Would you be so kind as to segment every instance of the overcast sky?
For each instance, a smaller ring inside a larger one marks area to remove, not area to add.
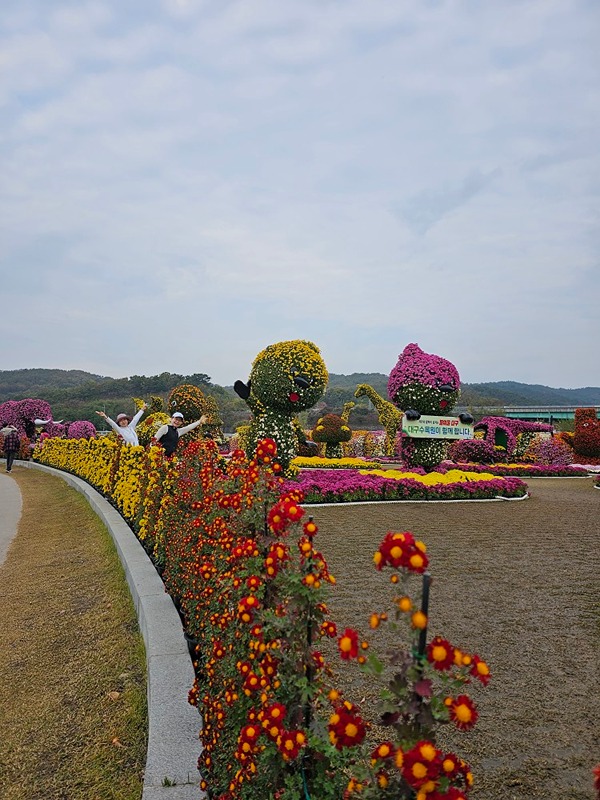
[[[300,337],[316,342],[331,372],[389,372],[409,341],[455,362],[463,381],[513,380],[567,387],[600,386],[600,48],[599,0],[304,0],[3,0],[0,18],[0,163],[1,369],[36,367],[76,368],[107,375],[205,372],[222,385],[247,376],[254,356],[269,343]]]

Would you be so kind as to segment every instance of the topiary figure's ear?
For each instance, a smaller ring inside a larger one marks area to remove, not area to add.
[[[405,412],[405,416],[408,420],[415,421],[419,419],[420,419],[421,415],[417,410],[411,409],[407,409]]]
[[[251,391],[251,382],[252,381],[248,380],[247,385],[240,380],[236,380],[234,384],[234,390],[238,396],[240,396],[243,400],[247,400],[249,398]]]
[[[464,413],[459,414],[459,418],[462,423],[465,424],[469,424],[467,425],[473,424],[474,420],[473,416],[471,414],[467,412],[462,412]]]

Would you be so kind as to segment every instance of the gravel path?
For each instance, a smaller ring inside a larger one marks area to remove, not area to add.
[[[388,609],[393,595],[388,577],[374,571],[372,555],[387,530],[410,530],[427,544],[433,578],[430,611],[430,633],[444,635],[457,645],[478,653],[491,664],[493,679],[488,688],[469,690],[479,706],[480,720],[472,733],[462,733],[445,728],[439,742],[452,748],[472,764],[475,776],[474,800],[520,800],[525,797],[552,800],[590,800],[594,797],[591,770],[600,760],[600,492],[592,489],[593,481],[572,479],[528,480],[532,496],[529,501],[446,505],[382,505],[313,509],[320,530],[319,543],[338,582],[331,604],[338,625],[354,625],[367,633],[369,612]],[[361,678],[353,684],[352,693],[374,700],[378,692]]]
[[[11,542],[16,534],[19,520],[21,516],[22,506],[22,500],[19,488],[15,480],[7,475],[0,474],[0,567],[5,559]]]

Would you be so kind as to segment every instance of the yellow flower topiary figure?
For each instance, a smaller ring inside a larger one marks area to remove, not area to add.
[[[246,384],[237,380],[233,386],[237,394],[245,400],[253,414],[248,439],[248,452],[252,455],[259,440],[273,438],[277,445],[278,459],[286,470],[297,449],[299,440],[299,427],[294,426],[294,417],[298,412],[312,407],[323,395],[328,379],[327,369],[317,346],[311,342],[303,340],[293,340],[270,345],[258,354],[253,363],[250,378]]]

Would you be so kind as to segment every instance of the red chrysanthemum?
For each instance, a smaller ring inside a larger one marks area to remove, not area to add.
[[[410,750],[405,752],[402,762],[402,774],[406,782],[413,788],[418,789],[426,783],[437,780],[442,770],[442,753],[431,742],[424,740],[418,743]]]
[[[388,532],[375,553],[374,562],[379,571],[386,565],[396,569],[405,569],[412,572],[423,573],[428,565],[428,558],[425,553],[425,545],[421,542],[415,540],[411,532]]]
[[[478,679],[485,687],[490,682],[491,676],[490,669],[486,662],[482,660],[479,656],[475,654],[472,659],[472,666],[470,672],[470,674]]]
[[[594,780],[594,789],[598,796],[599,800],[600,800],[600,764],[593,769]]]
[[[433,665],[436,670],[447,670],[451,668],[454,662],[454,647],[446,640],[437,635],[427,646],[426,655],[428,661]]]
[[[471,699],[465,695],[461,695],[453,699],[449,709],[451,719],[460,730],[469,730],[473,728],[478,718],[478,713],[475,705]]]
[[[320,631],[322,636],[326,636],[330,638],[335,638],[337,635],[337,627],[335,623],[331,621],[325,621],[321,623]]]
[[[356,630],[348,628],[346,628],[342,636],[338,640],[338,644],[340,655],[343,660],[349,660],[358,656],[358,634]]]
[[[355,707],[351,704],[347,702],[337,708],[330,718],[328,728],[331,742],[339,751],[344,747],[350,747],[358,745],[363,741],[366,734],[366,725],[363,719],[359,716]]]
[[[395,755],[396,749],[392,743],[388,741],[380,743],[371,753],[371,759],[374,761],[392,759]]]
[[[277,746],[285,761],[290,761],[295,759],[298,755],[300,751],[306,744],[306,736],[303,731],[296,730],[290,731],[283,731],[277,741]]]

